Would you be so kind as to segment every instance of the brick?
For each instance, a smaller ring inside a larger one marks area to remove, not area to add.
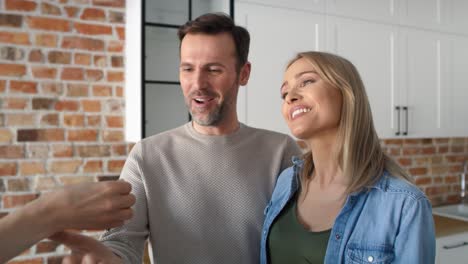
[[[48,18],[42,17],[27,17],[27,22],[29,26],[29,28],[34,29],[50,31],[69,32],[71,29],[70,21],[63,19]]]
[[[115,29],[120,40],[125,40],[125,28],[123,27],[116,27]]]
[[[92,51],[103,51],[104,49],[104,41],[96,39],[80,37],[63,37],[62,45],[62,48],[74,49],[78,49]]]
[[[44,55],[41,50],[35,49],[36,50],[31,50],[29,54],[28,61],[30,62],[34,62],[41,63],[45,62],[45,59]]]
[[[60,111],[78,111],[79,109],[79,103],[76,101],[67,100],[64,100],[56,102],[55,106],[55,110]]]
[[[0,180],[0,193],[2,193],[6,191],[6,189],[5,184],[3,180]],[[0,212],[0,219],[4,217],[5,215],[5,213],[4,212]]]
[[[86,182],[94,182],[94,180],[92,177],[86,176],[68,176],[64,177],[60,177],[59,179],[62,184],[66,186],[71,185],[73,185]]]
[[[71,157],[73,157],[73,147],[70,145],[58,144],[54,144],[52,147],[52,156],[56,158]]]
[[[107,165],[107,169],[109,172],[113,172],[120,173],[125,163],[125,160],[109,160]]]
[[[112,96],[112,88],[111,86],[101,85],[94,85],[92,89],[93,93],[92,91],[93,96],[102,97],[108,97]]]
[[[94,0],[92,1],[93,5],[97,6],[114,7],[125,7],[125,0]]]
[[[81,157],[106,157],[110,156],[110,147],[106,145],[83,145],[81,146],[77,146],[75,147],[77,154]]]
[[[102,80],[104,74],[102,70],[97,70],[91,69],[93,70],[86,70],[86,75],[85,79],[88,81],[92,82],[96,82]]]
[[[462,173],[463,171],[462,165],[460,164],[456,164],[458,165],[453,165],[449,166],[449,172],[454,173]]]
[[[24,205],[36,199],[39,196],[36,194],[27,194],[23,195],[5,195],[2,197],[3,205],[4,208],[13,208]]]
[[[124,72],[108,71],[107,74],[107,80],[110,82],[123,82],[124,80]]]
[[[21,15],[5,14],[0,14],[0,26],[3,27],[10,27],[19,28],[22,26],[23,18]]]
[[[26,73],[26,67],[25,65],[17,64],[10,64],[0,63],[0,76],[23,77]]]
[[[56,101],[56,99],[48,98],[33,98],[32,103],[32,108],[35,110],[48,110],[53,109]]]
[[[8,180],[7,184],[8,186],[7,190],[10,192],[24,192],[31,191],[30,184],[30,180],[26,178],[21,178],[23,179],[14,179]]]
[[[106,15],[104,10],[102,9],[90,8],[86,8],[80,17],[83,20],[106,21]]]
[[[0,129],[0,143],[11,143],[13,138],[13,133],[8,129]]]
[[[85,173],[93,173],[102,172],[103,170],[103,162],[100,160],[90,160],[92,161],[87,161],[84,166],[83,171]]]
[[[400,158],[397,160],[400,165],[403,166],[410,166],[412,163],[412,159],[408,158]]]
[[[6,80],[0,80],[0,93],[4,93],[5,91],[6,84]],[[1,126],[1,121],[0,124]]]
[[[78,33],[86,35],[111,35],[112,33],[112,27],[108,26],[98,25],[93,24],[77,23],[78,22],[74,23],[75,28]]]
[[[74,64],[81,65],[90,65],[91,63],[91,55],[89,54],[80,53],[76,53],[74,59]]]
[[[0,176],[13,176],[17,174],[17,166],[15,162],[0,162]]]
[[[124,141],[124,135],[122,131],[116,131],[104,130],[106,131],[102,131],[102,138],[104,142],[113,142]]]
[[[47,3],[41,3],[41,12],[42,14],[51,15],[61,15],[61,10],[58,6]]]
[[[448,187],[446,186],[431,186],[426,188],[426,194],[430,195],[434,195],[443,194],[447,192],[448,191]]]
[[[449,141],[451,145],[464,145],[465,143],[465,138],[450,138],[450,141]]]
[[[48,190],[56,188],[58,185],[54,177],[43,177],[39,176],[34,178],[35,182],[34,185],[34,189],[38,191]]]
[[[52,68],[41,66],[35,66],[37,67],[32,67],[32,71],[34,78],[54,79],[56,78],[57,74],[57,70],[56,68]]]
[[[122,41],[118,41],[112,40],[108,42],[107,51],[112,52],[123,52],[124,48],[124,42]]]
[[[455,183],[459,183],[459,181],[460,181],[458,176],[446,176],[444,179],[444,183],[449,184]]]
[[[63,93],[63,83],[61,82],[42,82],[41,85],[41,92],[44,94],[58,95],[62,95]]]
[[[59,117],[57,113],[52,113],[50,114],[44,114],[41,118],[40,124],[42,125],[57,126],[59,125]]]
[[[422,141],[422,144],[427,145],[433,145],[433,143],[434,143],[432,138],[424,138],[420,141]]]
[[[63,141],[64,139],[64,130],[62,129],[20,129],[17,133],[17,137],[19,142],[34,141]]]
[[[19,167],[20,169],[20,175],[22,175],[26,176],[31,175],[44,174],[45,172],[45,168],[43,163],[42,162],[38,162],[33,161],[29,162],[21,162]]]
[[[44,144],[28,144],[26,154],[27,154],[27,158],[36,159],[45,159],[49,157],[48,152],[49,150],[48,145]]]
[[[441,164],[443,162],[443,158],[440,156],[434,156],[430,157],[430,163],[434,165]]]
[[[446,158],[444,159],[446,159],[448,163],[460,163],[464,162],[466,158],[462,155],[448,155],[444,157]]]
[[[412,155],[416,155],[421,153],[421,149],[417,147],[406,147],[404,148],[403,149],[403,155],[407,156]]]
[[[74,97],[87,97],[89,94],[88,89],[89,91],[89,88],[87,84],[68,84],[67,87],[67,96]]]
[[[82,100],[81,103],[83,111],[88,112],[100,112],[101,110],[101,105],[100,101],[96,100]]]
[[[120,86],[116,87],[115,88],[115,96],[119,97],[123,97],[124,96],[124,92],[123,87],[118,87]],[[398,154],[399,156],[399,153]]]
[[[31,45],[28,33],[22,32],[10,32],[0,31],[0,42],[5,43],[20,45]]]
[[[414,176],[419,175],[423,175],[427,174],[427,168],[419,167],[415,168],[411,168],[409,169],[409,173]]]
[[[38,46],[53,47],[57,47],[57,43],[58,39],[57,35],[49,34],[37,34],[35,40],[35,45]]]
[[[10,90],[11,92],[28,93],[33,94],[37,93],[37,82],[27,81],[17,81],[14,80],[10,81]]]
[[[116,67],[120,68],[124,67],[124,61],[123,56],[112,56],[111,59],[111,63],[112,67]]]
[[[432,183],[432,178],[428,177],[419,177],[415,179],[415,184],[418,186],[424,185],[428,185]]]
[[[10,47],[6,46],[4,47],[0,47],[0,58],[4,60],[16,61],[23,60],[25,52],[21,49],[14,47]]]
[[[37,5],[34,1],[18,0],[6,0],[5,4],[6,10],[13,10],[24,11],[28,12],[35,11],[37,7]]]
[[[418,145],[422,143],[422,140],[420,139],[404,139],[403,141],[403,145],[407,146],[408,145]]]
[[[6,121],[7,126],[19,127],[30,126],[34,126],[36,123],[36,115],[34,114],[14,113],[12,114],[8,114],[6,115],[7,119],[7,123]]]
[[[121,116],[106,116],[106,123],[108,127],[115,128],[122,128],[124,126],[123,121],[123,117]]]
[[[112,145],[111,149],[112,151],[112,156],[123,156],[127,155],[127,145],[123,144],[118,144],[120,145]]]
[[[414,162],[414,165],[424,167],[422,166],[426,167],[425,166],[429,165],[430,160],[429,157],[415,157],[413,158]]]
[[[100,126],[101,124],[101,117],[99,116],[89,115],[91,116],[87,116],[87,123],[86,121],[87,126]]]
[[[53,241],[40,241],[36,246],[36,253],[39,254],[46,253],[50,253],[55,252],[60,245],[60,243]],[[49,264],[49,262],[47,263]]]
[[[125,23],[125,14],[123,12],[109,11],[109,22],[114,23]]]
[[[64,80],[84,80],[84,72],[83,68],[64,68],[62,71],[61,75],[61,79]]]
[[[65,126],[72,127],[83,127],[84,125],[84,115],[80,114],[68,114],[63,116],[63,121]]]
[[[79,160],[68,160],[64,161],[60,160],[62,161],[55,161],[51,162],[50,167],[50,171],[54,173],[76,173],[78,170],[83,161]]]
[[[73,18],[77,17],[77,15],[80,9],[76,7],[70,6],[66,6],[68,7],[64,7],[64,8],[66,12],[68,17]]]
[[[28,106],[28,99],[24,98],[4,98],[3,101],[2,108],[7,109],[18,109],[18,110],[22,109],[26,109]]]
[[[104,55],[95,55],[94,58],[94,65],[98,67],[107,67],[107,57]]]
[[[81,130],[69,130],[68,133],[67,140],[70,141],[97,141],[98,137],[98,131],[94,129],[83,129]]]
[[[61,64],[70,64],[71,62],[71,53],[67,52],[57,51],[52,51],[48,53],[48,60],[50,63]]]
[[[453,145],[451,146],[450,147],[450,151],[453,153],[463,153],[464,151],[464,146]]]
[[[118,100],[110,99],[112,100],[107,100],[105,105],[106,111],[114,113],[123,112],[124,107],[123,106],[123,102],[122,100]]]
[[[25,154],[24,151],[24,147],[19,145],[2,145],[4,146],[0,146],[0,159],[17,159],[24,158]]]
[[[449,149],[449,147],[447,146],[437,146],[437,153],[440,154],[448,153]]]

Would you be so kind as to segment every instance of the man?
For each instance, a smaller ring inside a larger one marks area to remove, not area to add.
[[[130,207],[135,203],[135,198],[131,193],[131,184],[121,181],[113,182],[85,183],[63,188],[44,194],[39,198],[12,212],[0,220],[0,263],[4,263],[41,240],[50,236],[57,232],[67,229],[99,229],[119,226],[132,217],[132,211]]]
[[[122,227],[110,230],[101,237],[102,243],[112,250],[116,256],[106,259],[103,255],[110,256],[107,249],[89,239],[69,236],[59,240],[73,247],[92,262],[102,261],[106,262],[141,263],[144,243],[148,236],[152,247],[152,254],[157,264],[174,263],[236,263],[257,263],[259,259],[260,234],[264,217],[263,211],[270,197],[276,178],[282,170],[290,165],[291,156],[301,153],[291,137],[274,132],[252,128],[238,122],[236,108],[239,85],[246,85],[249,78],[251,66],[248,61],[249,35],[245,29],[234,25],[230,18],[221,14],[207,14],[185,24],[179,29],[180,47],[180,80],[186,104],[194,120],[180,127],[145,139],[135,145],[126,162],[120,177],[132,184],[132,191],[138,200],[133,208],[136,216]],[[81,243],[72,243],[73,239],[78,239]]]

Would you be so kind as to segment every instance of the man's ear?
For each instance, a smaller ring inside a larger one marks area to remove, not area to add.
[[[250,62],[246,62],[242,67],[240,70],[239,77],[239,83],[241,86],[245,86],[248,82],[250,76],[251,68],[251,64]]]

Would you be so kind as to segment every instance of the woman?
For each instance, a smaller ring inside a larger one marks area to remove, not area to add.
[[[413,184],[410,177],[382,151],[373,123],[370,108],[364,86],[356,69],[348,60],[335,55],[319,52],[305,52],[298,55],[287,67],[281,91],[283,100],[282,113],[293,135],[305,142],[310,150],[302,159],[295,159],[293,166],[282,172],[278,179],[270,202],[265,211],[266,215],[261,242],[261,263],[425,263],[435,263],[435,240],[431,206],[424,194]]]

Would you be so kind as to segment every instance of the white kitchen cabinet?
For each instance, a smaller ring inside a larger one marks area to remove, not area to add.
[[[449,1],[445,0],[401,0],[401,18],[400,20],[402,25],[411,26],[419,28],[439,30],[447,26],[448,22],[448,13]]]
[[[347,0],[329,0],[327,2],[326,11],[328,15],[333,15],[342,17],[355,18],[364,20],[368,20],[392,23],[397,25],[399,17],[399,1],[393,0],[376,1],[374,0],[355,0],[351,1]]]
[[[468,233],[462,233],[460,234],[442,237],[436,239],[436,264],[444,264],[448,263],[453,264],[465,264],[468,259]]]
[[[447,35],[439,33],[408,28],[401,28],[400,49],[401,62],[398,73],[399,79],[398,85],[400,89],[400,98],[394,103],[402,107],[400,114],[400,124],[402,136],[415,137],[437,137],[446,136],[451,132],[450,123],[450,109],[448,105],[448,101],[450,92],[449,79],[449,44]]]
[[[236,0],[236,13],[238,9],[238,5],[244,3],[248,4],[252,4],[265,5],[271,7],[278,7],[299,10],[304,10],[313,11],[321,13],[325,12],[325,8],[327,0],[242,0],[240,1]]]
[[[280,89],[285,68],[289,60],[293,58],[297,52],[311,50],[319,50],[323,48],[323,42],[325,17],[311,12],[269,7],[261,5],[242,3],[237,3],[235,17],[236,23],[245,26],[251,34],[251,41],[249,58],[252,64],[251,76],[247,86],[240,88],[238,102],[239,120],[251,126],[273,130],[285,133],[290,133],[281,114],[282,101],[280,97]]]
[[[468,134],[468,119],[467,115],[468,111],[468,43],[468,37],[462,37],[458,36],[451,39],[450,70],[450,81],[451,93],[449,99],[450,99],[449,103],[451,115],[451,124],[452,132],[450,136],[459,137],[466,137]]]
[[[326,49],[331,52],[342,56],[350,60],[356,67],[359,72],[364,83],[371,107],[376,128],[379,137],[394,137],[397,130],[397,118],[395,108],[396,101],[399,96],[399,90],[396,81],[396,73],[397,57],[396,42],[398,38],[398,28],[394,26],[372,23],[354,19],[347,19],[335,17],[329,17],[327,21],[327,32],[331,33],[327,35]]]
[[[467,16],[468,12],[468,1],[464,0],[444,0],[443,3],[447,2],[449,6],[448,9],[447,27],[444,29],[450,32],[460,33],[468,36],[468,20]]]

